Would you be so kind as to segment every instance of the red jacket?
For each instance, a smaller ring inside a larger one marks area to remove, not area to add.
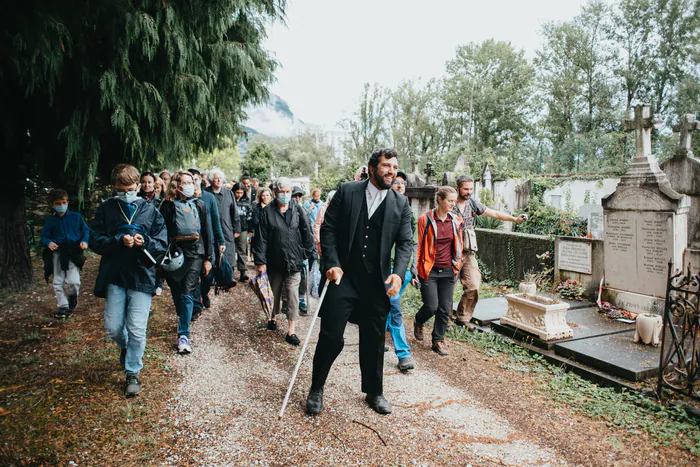
[[[427,280],[431,270],[435,262],[437,251],[436,235],[437,227],[434,219],[435,213],[434,209],[423,214],[418,220],[418,238],[417,261],[417,269],[419,277],[423,280]],[[461,269],[463,244],[462,229],[463,219],[450,212],[448,215],[452,220],[453,231],[452,254],[452,267],[455,274]]]

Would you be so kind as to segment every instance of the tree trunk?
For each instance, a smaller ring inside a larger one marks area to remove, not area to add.
[[[0,289],[16,292],[28,290],[33,284],[32,266],[28,238],[28,228],[26,220],[24,186],[20,188],[8,190],[5,196],[0,197]]]

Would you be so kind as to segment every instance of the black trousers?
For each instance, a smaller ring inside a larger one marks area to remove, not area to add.
[[[446,332],[452,305],[454,286],[456,277],[451,267],[441,269],[432,268],[427,281],[421,280],[421,284],[420,289],[423,302],[423,305],[414,318],[418,323],[422,324],[429,320],[432,316],[435,316],[432,338],[433,342],[443,340]]]
[[[318,389],[324,386],[333,363],[344,347],[344,333],[347,322],[351,319],[359,325],[359,352],[362,381],[362,392],[375,396],[383,393],[383,373],[385,330],[386,321],[389,310],[389,300],[381,276],[377,274],[369,275],[365,272],[357,273],[347,271],[339,285],[329,284],[321,313],[321,328],[313,362],[312,389]]]

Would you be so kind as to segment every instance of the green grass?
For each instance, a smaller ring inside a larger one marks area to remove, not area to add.
[[[613,389],[600,387],[575,374],[566,371],[562,368],[548,363],[539,355],[531,355],[526,350],[496,333],[471,333],[461,328],[456,328],[448,333],[448,338],[467,343],[481,352],[492,357],[501,357],[500,366],[505,369],[529,374],[536,383],[538,391],[544,394],[558,405],[564,405],[595,420],[601,420],[609,426],[623,430],[620,435],[633,436],[646,432],[655,443],[668,446],[677,445],[695,455],[700,455],[700,421],[689,417],[683,409],[671,406],[667,407],[659,402],[636,393],[627,391],[617,392]]]

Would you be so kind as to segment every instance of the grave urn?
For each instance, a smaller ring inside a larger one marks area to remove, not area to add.
[[[519,293],[534,294],[537,292],[536,287],[536,283],[532,282],[520,282],[518,288]]]
[[[663,326],[663,321],[661,316],[654,314],[645,313],[647,314],[639,314],[636,319],[636,329],[634,338],[634,342],[642,342],[647,345],[652,345],[657,348],[661,342],[661,333]]]
[[[503,324],[507,324],[535,335],[546,341],[573,337],[573,331],[566,322],[566,311],[570,308],[568,304],[542,296],[531,294],[520,293],[505,295],[508,303],[508,312],[499,320]]]

